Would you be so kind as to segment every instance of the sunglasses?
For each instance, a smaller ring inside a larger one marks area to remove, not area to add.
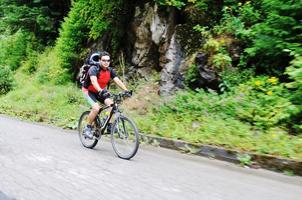
[[[110,59],[107,60],[105,59],[100,60],[103,62],[110,62]]]

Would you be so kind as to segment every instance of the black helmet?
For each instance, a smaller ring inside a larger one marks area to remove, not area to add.
[[[100,54],[101,53],[97,52],[95,53],[94,53],[90,56],[89,63],[90,64],[98,65],[99,64]]]

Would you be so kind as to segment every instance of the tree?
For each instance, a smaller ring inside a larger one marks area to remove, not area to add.
[[[302,26],[301,22],[302,18],[302,0],[263,0],[262,8],[263,16],[263,22],[257,24],[252,27],[252,45],[244,51],[248,52],[249,61],[255,65],[258,69],[258,71],[273,74],[281,75],[290,62],[293,58],[290,54],[292,51],[302,55]]]
[[[69,9],[70,5],[70,0],[0,0],[0,33],[6,32],[13,33],[20,29],[22,29],[28,32],[33,32],[37,38],[45,44],[49,43],[54,41],[58,34],[58,29],[60,25],[60,22],[66,14]]]

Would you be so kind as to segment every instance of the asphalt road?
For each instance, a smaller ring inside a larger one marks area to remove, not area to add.
[[[109,142],[101,141],[93,150],[84,148],[81,144],[75,131],[68,131],[58,128],[34,123],[24,122],[0,115],[0,199],[37,200],[52,199],[63,200],[67,199],[78,200],[94,199],[99,200],[179,200],[283,200],[302,200],[302,177],[295,176],[291,177],[282,174],[260,169],[247,169],[229,163],[196,156],[182,154],[178,152],[146,145],[141,145],[137,155],[130,161],[123,160],[116,157]]]

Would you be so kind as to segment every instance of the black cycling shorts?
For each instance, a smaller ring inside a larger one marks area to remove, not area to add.
[[[100,101],[103,105],[106,98],[107,100],[107,98],[102,97],[96,93],[92,92],[87,89],[83,87],[82,90],[84,94],[84,96],[88,102],[91,106],[99,101],[99,103]]]

